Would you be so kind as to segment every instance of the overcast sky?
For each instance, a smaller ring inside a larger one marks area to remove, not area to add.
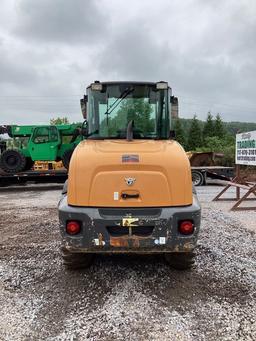
[[[79,103],[87,85],[95,80],[145,80],[150,81],[167,80],[180,101],[180,117],[190,118],[196,113],[199,119],[205,119],[207,112],[220,113],[224,121],[256,121],[256,0],[156,0],[131,0],[127,1],[113,0],[1,0],[0,23],[0,124],[27,124],[48,123],[50,118],[58,116],[66,116],[72,121],[82,121]]]

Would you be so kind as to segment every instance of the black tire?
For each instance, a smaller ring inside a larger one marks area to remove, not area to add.
[[[34,164],[34,161],[29,157],[26,158],[26,163],[24,171],[25,169],[26,171],[31,169]]]
[[[67,169],[69,168],[69,164],[73,153],[74,149],[68,149],[70,150],[66,150],[63,154],[62,157],[62,161],[65,168]]]
[[[196,186],[200,186],[204,184],[204,177],[202,173],[201,172],[192,170],[192,181],[195,187]]]
[[[179,253],[165,253],[165,258],[169,265],[173,268],[178,270],[182,270],[191,269],[195,262],[195,254],[192,252],[181,252]]]
[[[20,172],[24,170],[26,165],[26,157],[18,151],[9,149],[9,150],[4,151],[1,155],[0,162],[0,168],[2,168],[5,172],[10,173],[16,173]]]
[[[65,195],[66,195],[68,191],[68,180],[66,180],[63,186],[62,193],[60,194]]]
[[[86,268],[90,267],[93,262],[94,258],[94,254],[80,253],[73,253],[68,250],[64,247],[62,247],[61,250],[61,254],[63,261],[63,263],[67,269],[79,269]]]
[[[0,175],[6,175],[7,173],[3,170],[0,168]]]

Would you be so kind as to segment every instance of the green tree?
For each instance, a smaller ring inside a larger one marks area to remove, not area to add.
[[[200,126],[197,118],[195,114],[194,116],[189,130],[188,143],[188,150],[189,150],[193,151],[202,146],[202,135]]]
[[[185,134],[183,129],[182,124],[179,118],[175,119],[174,128],[177,142],[178,141],[185,149],[186,147],[186,141]]]
[[[115,134],[121,130],[126,130],[128,122],[131,120],[134,120],[135,128],[140,131],[144,134],[151,133],[154,129],[154,120],[151,116],[152,109],[149,103],[146,102],[142,99],[138,99],[131,101],[124,99],[117,112],[111,113],[108,118],[106,117],[101,123],[101,130],[103,134],[117,135]]]
[[[227,134],[221,139],[216,136],[206,138],[205,142],[204,143],[204,147],[199,150],[200,151],[204,151],[206,152],[210,151],[220,153],[224,155],[218,160],[219,165],[226,166],[232,166],[234,165],[235,157],[235,137],[229,134]]]
[[[221,139],[224,137],[226,132],[225,131],[224,125],[222,120],[220,114],[217,114],[216,117],[214,127],[214,136],[216,136]]]
[[[205,149],[203,150],[205,151],[222,152],[224,145],[224,140],[222,140],[215,136],[211,136],[213,137],[207,137],[204,142],[204,147],[201,149]]]
[[[203,138],[204,142],[208,137],[213,137],[214,135],[214,126],[213,117],[210,112],[208,112],[206,121],[203,128]]]
[[[68,118],[66,117],[56,117],[58,118],[54,118],[50,119],[50,124],[52,125],[56,125],[69,124]]]

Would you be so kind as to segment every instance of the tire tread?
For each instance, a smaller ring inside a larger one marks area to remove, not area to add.
[[[192,268],[195,262],[195,253],[193,252],[183,252],[181,253],[169,253],[165,254],[165,258],[169,265],[175,269],[179,270],[183,270],[190,269]]]
[[[61,250],[61,254],[63,261],[64,266],[69,269],[78,269],[87,268],[92,264],[94,256],[93,254],[79,253],[73,253],[68,250],[64,247],[62,247]]]

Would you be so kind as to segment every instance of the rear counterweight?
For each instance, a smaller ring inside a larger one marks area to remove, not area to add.
[[[98,253],[119,253],[129,252],[142,253],[187,252],[192,251],[196,245],[200,224],[200,206],[195,195],[194,197],[193,204],[188,206],[178,207],[146,208],[103,208],[81,207],[74,207],[67,204],[67,198],[64,194],[59,204],[59,209],[60,229],[64,245],[73,252]],[[195,229],[191,235],[182,235],[179,231],[179,224],[183,221],[192,221]],[[71,235],[66,232],[66,226],[69,221],[78,221],[81,225],[81,230],[79,234],[75,235]]]

